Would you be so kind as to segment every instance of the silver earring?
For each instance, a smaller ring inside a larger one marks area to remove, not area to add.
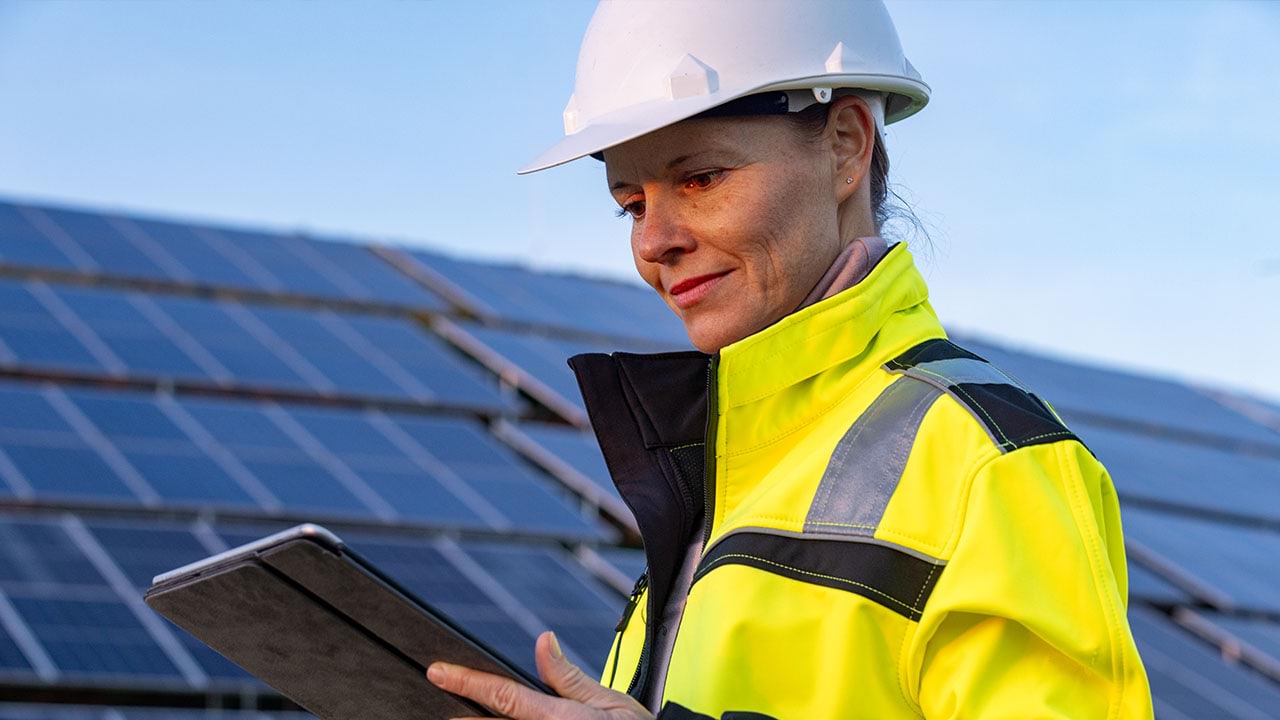
[[[853,182],[853,178],[849,177],[847,177],[846,180],[846,184],[852,184]]]

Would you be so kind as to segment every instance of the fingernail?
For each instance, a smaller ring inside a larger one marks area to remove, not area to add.
[[[550,647],[552,656],[559,660],[563,660],[565,657],[555,634],[551,632],[550,639]]]
[[[441,685],[444,681],[446,674],[446,672],[440,663],[430,665],[427,671],[427,676],[430,681],[437,685]]]

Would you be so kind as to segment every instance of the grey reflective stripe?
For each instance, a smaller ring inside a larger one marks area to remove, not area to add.
[[[921,423],[928,410],[943,391],[935,386],[910,377],[905,377],[891,383],[853,424],[837,444],[819,485],[805,522],[805,532],[872,537],[901,478]]]
[[[950,386],[968,383],[979,384],[999,384],[1010,385],[1026,391],[1022,384],[998,368],[985,361],[968,358],[950,358],[920,364],[906,369],[905,374],[928,382],[945,390]]]

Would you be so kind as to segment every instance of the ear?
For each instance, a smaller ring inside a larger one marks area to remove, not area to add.
[[[869,173],[877,131],[874,118],[865,101],[857,96],[844,96],[833,101],[829,110],[827,134],[832,152],[835,191],[837,202],[842,203],[854,194],[864,183]]]

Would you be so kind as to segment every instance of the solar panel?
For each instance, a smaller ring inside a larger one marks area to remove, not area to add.
[[[350,280],[343,284],[351,299],[397,305],[420,310],[438,312],[447,310],[448,306],[437,296],[427,290],[383,259],[375,255],[369,247],[347,242],[318,239],[299,239],[290,247],[295,253],[308,259],[314,264],[325,266],[334,272],[341,272]]]
[[[593,482],[603,492],[620,500],[595,437],[591,432],[565,426],[536,423],[523,423],[518,426],[518,430],[556,457],[568,463],[579,473]]]
[[[151,634],[114,591],[70,535],[56,521],[22,520],[0,515],[0,585],[19,621],[24,625],[54,668],[65,676],[122,677],[182,682],[182,675]]]
[[[65,676],[88,676],[128,677],[134,681],[150,678],[182,683],[182,675],[137,618],[107,589],[97,597],[31,596],[11,593],[11,601],[43,646],[53,663]]]
[[[1162,577],[1138,563],[1130,559],[1127,568],[1128,572],[1129,598],[1135,599],[1158,605],[1172,605],[1193,602],[1192,597],[1186,592],[1178,588]]]
[[[44,234],[32,224],[24,212],[16,205],[8,202],[0,201],[0,263],[6,266],[32,268],[46,268],[73,271],[78,269],[77,264]]]
[[[373,509],[357,498],[343,482],[302,447],[269,416],[261,403],[215,399],[180,398],[177,404],[188,414],[237,461],[251,473],[272,496],[293,513],[314,514],[318,517],[373,517]]]
[[[444,526],[477,527],[504,527],[507,520],[463,483],[453,483],[453,490],[432,473],[430,464],[415,462],[415,454],[407,453],[381,429],[385,424],[377,413],[295,406],[288,408],[288,413],[329,452],[349,468],[390,506],[402,519]]]
[[[589,352],[610,352],[619,348],[575,340],[568,340],[491,328],[472,323],[457,323],[460,328],[503,358],[520,373],[530,376],[554,392],[562,401],[581,409],[583,405],[576,379],[567,363],[568,358],[577,354]]]
[[[37,207],[0,203],[0,263],[20,267],[99,273],[115,277],[154,280],[401,305],[430,311],[446,310],[445,303],[365,248],[343,243],[309,240],[298,236],[183,224],[53,207]]]
[[[1102,415],[1128,422],[1219,436],[1230,441],[1246,441],[1280,448],[1280,434],[1266,428],[1223,406],[1211,398],[1181,384],[1119,371],[1072,363],[1003,348],[985,342],[961,338],[959,343],[1015,376],[1039,396],[1052,404],[1073,424],[1076,414]]]
[[[0,676],[13,675],[25,676],[34,674],[34,670],[29,661],[4,627],[0,625]]]
[[[0,515],[0,587],[11,592],[28,590],[55,591],[73,587],[105,587],[107,582],[60,525],[48,520],[20,520],[10,516]]]
[[[1254,663],[1267,666],[1273,677],[1280,678],[1280,623],[1274,618],[1232,615],[1207,611],[1195,611],[1189,613],[1196,622],[1206,624],[1216,632],[1212,634],[1222,637],[1238,648],[1242,647],[1247,659]]]
[[[150,307],[150,303],[142,294],[112,290],[51,285],[51,291],[83,324],[88,332],[102,342],[122,365],[122,370],[130,375],[146,377],[161,377],[212,382],[226,375],[226,371],[211,360],[207,351],[186,338],[174,335],[157,325],[142,309]]]
[[[255,277],[252,269],[221,252],[208,242],[198,227],[184,224],[143,218],[129,217],[120,220],[136,229],[137,235],[146,238],[163,253],[172,258],[181,271],[176,273],[173,279],[180,282],[189,282],[200,285],[249,290],[264,290],[270,288]]]
[[[1262,528],[1228,524],[1154,511],[1129,505],[1122,513],[1126,539],[1150,549],[1239,607],[1280,612],[1280,567],[1273,560],[1280,555],[1280,533]]]
[[[437,401],[447,404],[501,410],[510,408],[510,403],[499,395],[494,378],[465,361],[443,341],[422,327],[404,319],[372,315],[347,314],[342,316],[343,322],[366,347],[373,348],[418,381],[427,385]]]
[[[332,391],[341,388],[342,393],[379,397],[412,398],[424,401],[432,396],[426,385],[386,358],[378,351],[357,339],[353,341],[350,334],[336,333],[326,325],[342,322],[337,316],[328,312],[311,312],[296,308],[249,305],[245,309],[274,334],[284,341],[325,378],[326,390]]]
[[[412,251],[411,257],[483,304],[476,311],[509,321],[549,326],[613,336],[632,337],[676,348],[688,348],[688,340],[681,323],[652,291],[638,286],[586,278],[540,273],[517,267],[472,262],[421,251]]]
[[[463,480],[490,504],[512,522],[511,529],[538,532],[548,532],[584,538],[604,538],[605,534],[598,526],[589,521],[561,495],[551,491],[551,481],[538,475],[511,452],[472,424],[423,416],[389,414],[390,421],[441,465],[440,472],[448,472]]]
[[[601,587],[578,566],[559,552],[533,547],[515,547],[488,542],[463,543],[463,549],[556,633],[558,638],[586,664],[585,671],[598,675],[609,652],[621,603],[614,594]]]
[[[1141,606],[1131,606],[1129,612],[1129,619],[1156,702],[1156,715],[1163,718],[1232,718],[1262,720],[1274,717],[1274,709],[1280,706],[1280,689],[1236,667],[1227,665],[1208,645],[1191,637],[1171,624],[1166,618],[1157,612]]]
[[[139,596],[150,586],[155,576],[209,556],[222,549],[218,547],[210,548],[203,543],[185,526],[151,520],[133,522],[116,520],[87,522],[86,527],[137,590]],[[170,626],[174,634],[207,675],[216,680],[228,680],[262,686],[250,675],[206,645],[180,629]]]
[[[647,563],[643,549],[605,547],[607,548],[597,548],[596,552],[602,556],[625,576],[636,580],[645,572]]]
[[[47,293],[47,288],[40,282],[25,282],[0,278],[0,364],[7,366],[41,367],[57,370],[81,370],[101,373],[107,370],[101,358],[95,355],[70,329],[54,316],[47,305],[36,297],[33,292]]]
[[[294,252],[290,246],[300,241],[296,238],[252,230],[221,227],[205,229],[208,235],[216,238],[216,247],[246,263],[253,263],[264,273],[275,281],[274,291],[286,290],[303,294],[323,297],[346,298],[349,294],[343,285],[350,280],[332,268],[324,265],[318,267],[307,258]]]
[[[1205,446],[1137,434],[1077,421],[1071,427],[1107,467],[1121,496],[1181,504],[1193,509],[1209,509],[1280,521],[1280,494],[1274,491],[1280,484],[1280,460],[1237,453]]]
[[[45,225],[46,233],[55,232],[68,238],[81,248],[102,273],[124,277],[151,279],[168,279],[169,273],[141,248],[124,235],[118,226],[102,214],[59,208],[29,208],[29,213],[42,215],[52,227]]]
[[[20,497],[75,498],[91,498],[111,502],[136,502],[140,499],[101,456],[48,400],[52,387],[26,383],[1,383],[0,388],[0,473],[9,494]]]

